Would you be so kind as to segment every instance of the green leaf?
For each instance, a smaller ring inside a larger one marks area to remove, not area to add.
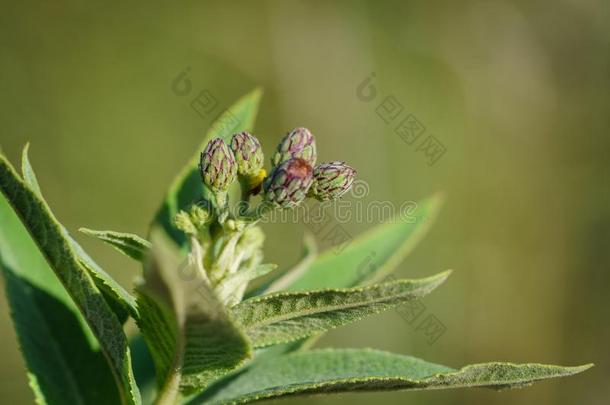
[[[40,187],[37,178],[28,158],[29,146],[28,142],[24,147],[22,153],[22,173],[24,181],[30,188],[33,191],[40,197],[42,196]]]
[[[109,231],[98,231],[85,228],[80,228],[79,231],[89,236],[94,237],[110,245],[120,252],[133,259],[142,262],[144,261],[149,253],[151,246],[150,242],[134,234]]]
[[[143,404],[153,404],[156,395],[157,387],[155,377],[155,365],[149,349],[141,333],[138,333],[130,337],[129,343],[131,354],[134,374],[136,381],[141,393]]]
[[[393,271],[413,249],[429,229],[439,210],[442,199],[440,195],[436,195],[418,204],[413,220],[404,221],[400,217],[378,226],[353,240],[338,254],[331,250],[322,253],[307,271],[286,289],[293,291],[322,288],[338,288],[353,287],[366,282],[372,282],[381,280]]]
[[[235,273],[231,274],[224,280],[223,280],[222,284],[227,286],[236,287],[242,284],[247,283],[258,278],[263,276],[269,273],[277,268],[277,264],[260,264],[262,265],[255,266],[251,268],[240,269]]]
[[[137,300],[140,316],[137,323],[152,358],[156,372],[157,386],[167,402],[163,402],[159,397],[155,403],[161,404],[173,402],[179,393],[180,376],[179,370],[181,358],[177,356],[183,352],[178,347],[178,337],[179,333],[177,321],[173,315],[169,303],[161,301],[162,297],[156,297],[152,291],[138,293]]]
[[[137,308],[135,302],[135,298],[130,294],[92,259],[60,223],[57,223],[61,228],[64,237],[71,245],[73,252],[77,257],[83,267],[87,269],[93,278],[97,286],[101,291],[105,300],[117,316],[120,322],[124,323],[129,314],[137,320]],[[47,212],[51,212],[50,208],[43,197],[34,171],[30,163],[28,156],[29,145],[26,144],[23,150],[22,157],[22,169],[24,181],[29,188],[34,191]]]
[[[99,346],[86,322],[36,246],[5,198],[0,193],[0,266],[5,279],[5,287],[13,321],[28,371],[28,376],[38,404],[87,404],[92,403],[113,405],[120,402],[120,396],[111,371],[103,355],[99,350]]]
[[[354,287],[366,283],[382,280],[394,270],[406,257],[420,241],[434,222],[443,200],[439,193],[421,202],[420,202],[412,218],[396,218],[388,223],[379,225],[353,240],[339,253],[329,250],[323,253],[309,266],[305,267],[306,271],[301,271],[299,277],[272,287],[293,291],[318,289],[323,288],[341,288]],[[285,347],[285,353],[313,345],[321,334],[302,340],[300,344],[292,344]],[[278,349],[274,352],[282,352]]]
[[[71,236],[64,230],[67,239],[70,243],[81,265],[87,270],[102,293],[106,301],[116,314],[121,322],[125,321],[127,315],[131,315],[134,319],[138,319],[138,313],[135,298],[128,292],[113,278],[98,265]]]
[[[127,341],[119,321],[108,305],[88,272],[82,265],[74,250],[72,242],[64,228],[55,218],[42,198],[19,178],[17,174],[5,157],[0,155],[0,189],[7,199],[31,235],[43,255],[79,309],[98,340],[102,351],[107,359],[120,390],[122,403],[135,404],[140,403],[139,393],[132,374]]]
[[[550,365],[532,364],[490,363],[467,366],[459,370],[427,362],[417,358],[369,349],[345,349],[339,350],[326,349],[295,353],[266,361],[260,361],[255,363],[245,371],[236,376],[228,383],[224,382],[217,388],[213,386],[207,391],[188,404],[238,404],[273,398],[321,393],[330,393],[358,391],[408,390],[442,389],[472,387],[488,387],[498,389],[504,389],[524,386],[543,379],[568,376],[582,372],[592,366],[564,367]]]
[[[160,225],[166,232],[178,245],[183,246],[187,241],[184,234],[176,229],[172,221],[179,210],[187,209],[189,205],[207,195],[209,201],[214,201],[209,196],[209,192],[203,184],[198,169],[198,165],[200,153],[205,147],[209,141],[215,138],[221,138],[228,142],[234,133],[244,131],[252,131],[258,110],[259,105],[263,90],[257,88],[240,99],[226,111],[214,122],[200,146],[172,184],[155,218],[153,225]]]
[[[276,264],[263,264],[249,268],[240,269],[236,272],[227,276],[218,286],[216,289],[217,294],[221,302],[227,303],[231,306],[241,300],[241,286],[246,285],[251,281],[263,276],[278,268]]]
[[[174,400],[180,387],[184,392],[193,392],[202,389],[212,381],[240,366],[251,354],[250,346],[245,336],[235,325],[209,286],[209,281],[202,265],[201,250],[197,242],[193,242],[193,251],[186,261],[181,260],[176,246],[171,246],[174,242],[168,241],[161,230],[153,230],[152,237],[153,244],[151,261],[145,268],[144,283],[137,288],[141,315],[139,326],[150,349],[157,371],[158,384],[160,388],[159,402]]]
[[[450,273],[448,271],[428,278],[416,280],[400,280],[367,287],[348,289],[331,289],[305,292],[279,293],[246,300],[231,309],[233,315],[247,333],[254,347],[263,347],[296,340],[347,324],[394,307],[414,299],[424,296],[446,280]]]

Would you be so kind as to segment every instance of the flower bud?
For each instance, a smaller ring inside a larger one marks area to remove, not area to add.
[[[316,152],[316,146],[314,137],[308,129],[300,127],[292,130],[284,137],[278,146],[276,152],[272,158],[272,165],[276,166],[292,158],[300,158],[305,160],[312,168],[315,164],[317,155]]]
[[[310,195],[321,201],[336,200],[349,190],[354,180],[356,172],[353,168],[340,161],[333,161],[333,162],[321,164],[315,167],[313,174],[314,180],[310,190]]]
[[[289,208],[297,205],[304,200],[311,185],[313,180],[313,170],[309,163],[305,160],[300,158],[292,158],[276,166],[263,183],[264,194],[263,196],[265,201],[277,206],[284,208]]]
[[[263,166],[263,154],[261,146],[257,138],[247,132],[242,132],[233,135],[230,146],[234,154],[237,167],[237,172],[240,176],[249,177],[256,177]]]
[[[204,206],[196,205],[192,205],[190,212],[190,217],[193,224],[199,229],[204,227],[210,223],[213,218],[212,214],[209,209]]]
[[[221,139],[221,138],[217,138],[208,143],[201,155],[200,160],[200,170],[203,181],[210,189],[216,193],[226,191],[231,183],[235,180],[237,169],[234,156],[228,145]]]
[[[174,219],[174,223],[177,228],[187,234],[192,235],[197,235],[198,231],[197,227],[193,223],[190,216],[187,212],[180,210],[176,215]]]

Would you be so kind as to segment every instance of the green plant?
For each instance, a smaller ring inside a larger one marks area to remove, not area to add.
[[[258,140],[245,131],[251,131],[261,95],[258,89],[237,102],[228,113],[240,120],[237,136],[219,123],[213,126],[202,145],[203,153],[193,158],[173,183],[151,227],[149,241],[131,234],[83,229],[83,233],[98,238],[143,264],[143,276],[131,293],[118,284],[76,242],[54,216],[43,197],[25,147],[22,158],[22,175],[17,173],[4,156],[0,156],[0,255],[9,303],[37,404],[125,404],[156,403],[221,404],[250,402],[275,397],[351,391],[431,389],[469,387],[513,388],[547,378],[571,375],[586,370],[590,365],[571,367],[534,364],[486,363],[454,369],[407,356],[367,349],[308,349],[316,338],[328,330],[400,305],[429,293],[448,277],[449,272],[418,280],[399,280],[378,283],[394,269],[423,235],[439,207],[439,197],[428,198],[417,211],[417,221],[386,223],[358,238],[340,253],[326,252],[319,255],[309,239],[303,260],[291,269],[272,273],[276,266],[263,263],[262,248],[264,236],[257,225],[261,217],[276,209],[291,209],[309,196],[323,201],[337,198],[351,186],[356,172],[341,161],[315,166],[316,152],[313,136],[303,127],[292,132],[281,142],[272,158],[273,168],[268,177],[262,167],[262,152]],[[129,316],[135,320],[141,333],[129,342],[122,328]],[[354,271],[370,251],[375,251],[382,265]],[[248,289],[249,282],[268,273],[267,283],[255,290]],[[228,201],[241,201],[237,212],[230,211]],[[249,202],[259,192],[263,198],[258,206]]]

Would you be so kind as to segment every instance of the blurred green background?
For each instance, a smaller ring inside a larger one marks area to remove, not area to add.
[[[610,17],[608,1],[561,0],[556,2],[483,0],[454,2],[354,1],[181,2],[163,5],[131,2],[4,2],[0,16],[0,146],[14,162],[25,142],[32,141],[31,157],[48,200],[60,220],[74,233],[79,226],[143,233],[170,181],[200,142],[213,117],[241,95],[259,85],[266,89],[256,131],[269,155],[281,135],[295,126],[308,126],[317,137],[320,160],[345,159],[359,170],[359,178],[370,184],[369,200],[414,201],[443,189],[448,199],[434,229],[397,272],[402,276],[424,276],[452,267],[456,271],[446,284],[424,300],[427,309],[446,325],[446,333],[433,344],[393,311],[329,333],[319,345],[377,348],[407,353],[452,366],[489,360],[530,361],[571,365],[594,362],[598,365],[584,374],[559,381],[544,382],[527,389],[497,393],[483,389],[410,393],[349,394],[279,402],[299,404],[368,404],[375,400],[390,404],[515,404],[607,404],[610,371],[610,188],[610,136]],[[33,403],[3,294],[0,300],[0,398],[3,403]],[[390,95],[397,101],[443,144],[447,152],[431,167],[424,153],[407,144],[376,113],[377,106]],[[271,260],[285,265],[299,257],[303,225],[268,225],[267,253]],[[138,266],[97,242],[77,235],[87,249],[127,287],[138,273]],[[206,89],[219,102],[215,112],[201,117],[188,104],[195,94]],[[172,80],[188,67],[194,94],[178,97],[171,89]],[[357,97],[356,87],[374,72],[377,97],[369,103]],[[373,225],[354,221],[344,227],[354,235]]]

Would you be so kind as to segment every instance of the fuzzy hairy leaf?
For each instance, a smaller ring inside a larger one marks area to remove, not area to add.
[[[72,298],[98,340],[102,351],[107,359],[120,390],[122,403],[140,404],[140,396],[132,374],[129,352],[126,338],[119,321],[108,305],[89,273],[82,265],[77,254],[74,250],[73,244],[64,227],[57,221],[40,195],[25,184],[4,156],[0,155],[0,189],[27,229],[50,266]]]
[[[22,174],[24,182],[29,186],[31,190],[35,192],[39,197],[42,197],[41,190],[36,176],[28,157],[29,151],[29,142],[24,147],[22,153]]]
[[[442,199],[440,195],[436,195],[419,203],[411,220],[396,219],[376,227],[353,240],[338,254],[331,250],[322,253],[306,272],[286,288],[292,291],[305,290],[329,287],[334,288],[354,287],[365,282],[379,281],[392,272],[411,251],[425,234],[430,227],[438,212]]]
[[[147,257],[150,251],[151,245],[148,241],[134,234],[111,231],[99,231],[86,228],[80,228],[79,231],[87,235],[98,239],[108,244],[125,255],[137,261],[143,262]]]
[[[540,380],[577,374],[587,369],[592,365],[569,367],[535,364],[490,363],[471,365],[458,370],[412,357],[368,349],[324,349],[290,354],[274,358],[268,361],[258,361],[228,382],[217,387],[213,386],[203,394],[188,403],[192,405],[205,403],[212,405],[248,403],[265,399],[321,393],[330,393],[360,391],[406,390],[444,389],[468,387],[488,387],[498,389],[504,389],[524,386]]]
[[[229,275],[222,283],[224,285],[228,288],[236,288],[241,285],[249,282],[265,275],[276,269],[278,265],[272,264],[263,264],[250,268],[241,269],[234,273]]]
[[[157,391],[155,368],[155,364],[149,349],[141,333],[134,334],[130,338],[129,344],[132,357],[132,365],[136,381],[140,390],[143,404],[153,404]]]
[[[153,225],[160,225],[171,238],[179,245],[184,245],[187,241],[184,234],[176,229],[173,223],[174,217],[179,211],[187,208],[192,203],[210,194],[201,179],[198,169],[199,154],[205,147],[209,141],[215,138],[221,138],[228,142],[234,133],[244,131],[252,131],[258,110],[259,105],[263,90],[257,88],[241,98],[226,111],[213,123],[200,146],[172,184],[155,218]]]
[[[332,289],[303,292],[280,293],[249,299],[233,307],[231,311],[235,318],[246,331],[254,347],[263,347],[296,340],[347,324],[405,303],[410,300],[424,296],[446,280],[451,272],[447,271],[431,277],[417,280],[401,280],[365,287],[349,289]]]
[[[130,315],[135,319],[139,317],[135,298],[121,286],[118,282],[99,266],[73,238],[64,229],[64,233],[80,263],[91,275],[96,285],[102,293],[106,301],[122,323],[125,321],[127,316]]]
[[[76,241],[71,236],[62,224],[59,224],[65,237],[71,245],[74,253],[80,262],[89,272],[93,278],[97,286],[101,291],[108,304],[123,324],[130,314],[137,319],[137,310],[134,297],[129,293],[94,261]],[[22,167],[23,179],[25,183],[38,197],[43,204],[48,212],[51,212],[50,208],[46,202],[41,192],[37,178],[28,158],[29,144],[26,144],[22,153]]]
[[[442,194],[437,194],[420,202],[411,218],[396,218],[390,222],[379,225],[354,239],[339,253],[332,250],[325,251],[295,280],[293,279],[290,284],[283,283],[281,287],[289,291],[316,289],[328,287],[335,288],[347,288],[381,280],[394,271],[425,235],[434,221],[442,204]],[[289,352],[313,345],[322,334],[302,340],[301,344],[292,344],[284,348],[284,352]]]
[[[271,272],[277,268],[277,265],[273,264],[263,264],[249,268],[240,269],[236,272],[228,276],[220,283],[216,289],[217,294],[221,301],[225,303],[229,306],[232,306],[241,301],[241,286],[246,285],[250,282]]]
[[[159,229],[152,232],[153,247],[151,261],[145,268],[144,283],[138,287],[138,300],[141,316],[139,325],[150,349],[157,371],[158,383],[163,399],[173,400],[180,389],[186,392],[201,390],[213,380],[233,370],[251,356],[250,346],[245,336],[235,325],[209,286],[207,277],[201,265],[201,253],[195,241],[193,251],[186,261],[180,259],[178,251]]]
[[[111,371],[97,342],[86,322],[42,255],[4,196],[0,194],[0,266],[5,279],[6,293],[19,342],[28,370],[28,376],[38,404],[115,404],[120,402],[120,396]]]

